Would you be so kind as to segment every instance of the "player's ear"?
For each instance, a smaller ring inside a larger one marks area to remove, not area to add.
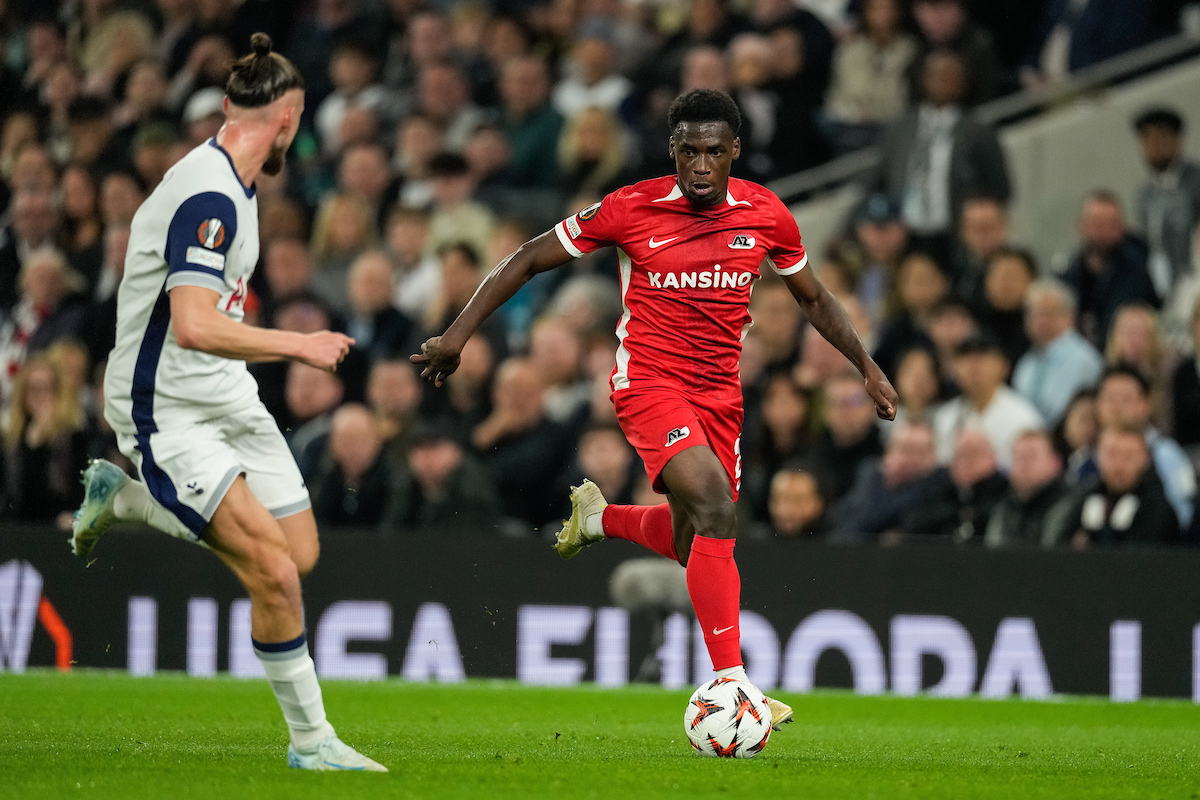
[[[668,153],[670,158],[674,160],[676,156],[675,153],[675,146],[674,137],[672,133],[668,140]]]
[[[733,142],[732,151],[731,149],[733,161],[739,159],[741,148],[740,137],[735,137]]]

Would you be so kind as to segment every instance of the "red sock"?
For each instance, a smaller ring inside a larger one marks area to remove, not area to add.
[[[655,506],[618,505],[607,505],[602,515],[602,526],[606,536],[624,539],[640,544],[656,553],[673,560],[678,560],[675,545],[669,503]]]
[[[742,664],[739,621],[740,592],[740,577],[733,555],[735,539],[720,539],[696,535],[692,542],[686,575],[690,598],[715,670],[721,670]]]

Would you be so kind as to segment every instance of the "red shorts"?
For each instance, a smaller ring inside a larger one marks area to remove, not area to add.
[[[719,459],[728,476],[734,501],[739,495],[741,470],[740,441],[744,416],[741,394],[712,396],[682,389],[661,387],[651,388],[628,388],[614,391],[611,396],[621,428],[642,459],[653,489],[658,493],[667,494],[669,489],[661,481],[661,473],[669,460],[680,451],[697,446],[708,446]]]

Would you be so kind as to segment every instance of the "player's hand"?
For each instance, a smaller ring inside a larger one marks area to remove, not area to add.
[[[306,340],[299,360],[306,364],[331,373],[335,372],[339,364],[344,360],[355,340],[343,334],[329,331],[321,331],[304,336]]]
[[[895,420],[898,396],[888,379],[878,367],[872,364],[868,370],[865,382],[865,388],[875,404],[877,414],[880,419]]]
[[[429,339],[421,347],[421,353],[412,355],[409,360],[414,364],[423,365],[421,377],[425,379],[432,379],[436,386],[440,387],[446,378],[456,370],[460,363],[460,349],[452,347],[443,343],[443,337],[438,336]]]

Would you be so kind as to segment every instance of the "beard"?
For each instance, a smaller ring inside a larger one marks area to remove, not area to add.
[[[285,149],[276,145],[272,145],[266,160],[262,167],[262,172],[269,176],[277,176],[282,170],[285,163]]]

